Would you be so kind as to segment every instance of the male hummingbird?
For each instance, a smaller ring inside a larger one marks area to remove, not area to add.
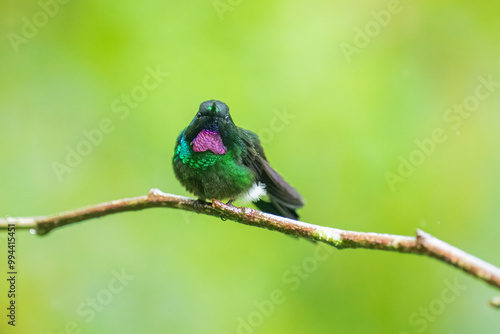
[[[260,210],[273,214],[294,219],[299,219],[295,210],[304,206],[301,195],[283,179],[270,165],[265,155],[258,136],[254,133],[236,126],[231,117],[228,106],[223,102],[216,100],[202,102],[196,115],[189,125],[181,132],[177,139],[173,161],[173,167],[176,177],[185,188],[201,200],[209,200],[213,198],[218,200],[229,199],[229,204],[238,199],[254,203]],[[260,198],[267,195],[269,202]]]

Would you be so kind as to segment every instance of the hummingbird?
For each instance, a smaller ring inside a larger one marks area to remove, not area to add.
[[[212,199],[223,200],[229,199],[228,204],[232,204],[236,200],[254,203],[261,211],[293,219],[299,219],[296,210],[304,206],[302,196],[292,187],[270,166],[258,136],[254,132],[237,127],[232,120],[228,106],[223,102],[216,100],[209,100],[201,103],[197,113],[191,122],[180,134],[177,139],[173,159],[173,168],[176,177],[185,188],[203,201]]]

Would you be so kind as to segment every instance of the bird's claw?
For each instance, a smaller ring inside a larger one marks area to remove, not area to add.
[[[200,213],[201,213],[203,208],[207,205],[209,205],[210,204],[201,199],[197,199],[193,204],[194,211],[199,214]]]

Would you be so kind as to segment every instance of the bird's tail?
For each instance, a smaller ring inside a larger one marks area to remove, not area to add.
[[[278,201],[274,200],[271,197],[271,202],[268,202],[261,200],[253,203],[258,207],[259,211],[260,210],[271,214],[280,216],[291,219],[298,220],[299,217],[294,208]]]

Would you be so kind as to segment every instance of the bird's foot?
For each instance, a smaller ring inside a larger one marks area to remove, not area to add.
[[[225,204],[228,205],[233,206],[233,202],[237,199],[231,199]],[[228,220],[228,219],[223,213],[220,217],[222,221],[224,221]]]
[[[202,212],[202,210],[205,206],[210,205],[210,204],[205,201],[201,199],[197,199],[193,204],[194,210],[198,214]]]

